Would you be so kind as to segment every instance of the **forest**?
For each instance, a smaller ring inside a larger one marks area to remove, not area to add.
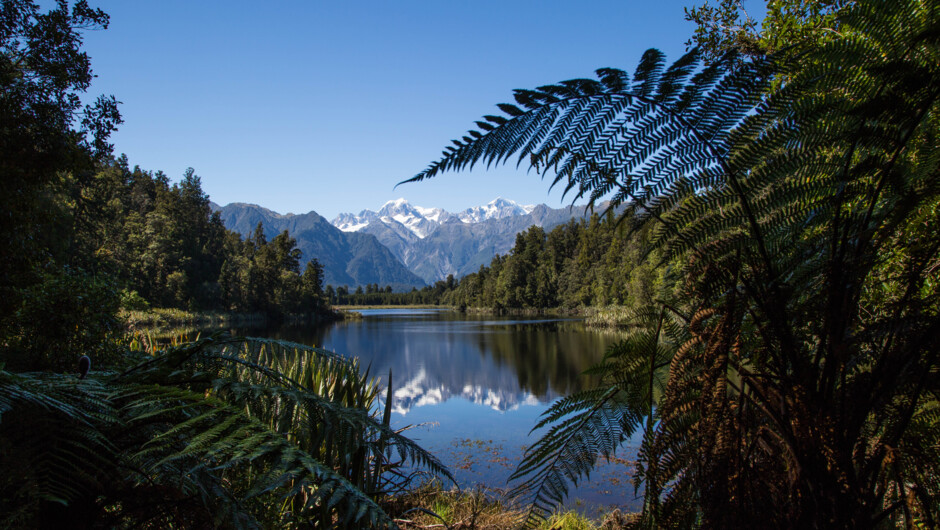
[[[335,289],[329,284],[325,290],[325,297],[334,305],[443,305],[463,310],[474,308],[498,312],[504,310],[537,310],[574,309],[604,306],[633,307],[657,293],[671,289],[668,269],[656,252],[648,253],[649,229],[629,234],[625,224],[613,218],[602,218],[595,213],[589,220],[572,220],[547,232],[541,227],[533,226],[517,235],[514,247],[504,256],[496,255],[488,266],[481,266],[478,272],[456,279],[451,275],[431,286],[400,293],[375,285],[359,286],[351,293],[346,285]]]
[[[498,115],[486,115],[408,183],[481,164],[520,163],[599,211],[588,220],[518,233],[514,249],[473,274],[402,294],[381,285],[326,287],[316,258],[301,273],[297,244],[286,231],[268,241],[260,225],[247,239],[225,229],[192,169],[173,185],[164,173],[145,171],[114,155],[109,138],[123,120],[113,95],[81,103],[92,79],[91,59],[82,49],[82,31],[108,28],[109,16],[84,1],[60,1],[46,11],[29,1],[4,0],[0,14],[0,326],[0,527],[238,527],[397,527],[394,500],[414,488],[409,470],[421,469],[447,486],[455,480],[438,459],[389,424],[393,384],[384,389],[353,359],[298,344],[217,334],[159,349],[125,333],[119,310],[158,307],[258,312],[276,319],[291,314],[328,315],[330,304],[436,304],[513,309],[617,305],[629,313],[628,337],[609,348],[586,387],[553,403],[535,426],[541,434],[512,475],[513,495],[526,502],[520,526],[542,527],[571,489],[628,440],[641,439],[632,480],[643,507],[631,524],[639,528],[930,528],[940,525],[940,176],[940,3],[922,0],[788,0],[768,3],[760,26],[733,0],[686,10],[697,27],[686,54],[670,61],[658,50],[647,50],[633,72],[601,67],[595,75],[517,91]]]
[[[302,255],[286,230],[268,242],[260,226],[246,239],[224,227],[217,212],[211,211],[208,195],[202,191],[200,179],[190,167],[178,183],[171,185],[163,172],[150,173],[137,167],[129,170],[127,157],[123,155],[95,174],[89,185],[78,191],[83,195],[81,212],[69,212],[87,218],[75,220],[72,266],[110,277],[120,287],[124,307],[145,306],[199,310],[220,309],[237,312],[258,312],[268,315],[323,312],[325,308],[322,267],[314,256],[301,274],[300,268]]]

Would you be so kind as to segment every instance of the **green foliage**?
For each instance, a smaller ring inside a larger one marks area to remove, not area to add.
[[[574,195],[594,202],[612,196],[610,211],[623,204],[620,220],[652,227],[652,244],[680,267],[682,296],[675,305],[660,301],[637,315],[638,337],[600,367],[608,384],[558,402],[542,419],[550,431],[531,449],[516,475],[535,502],[528,523],[533,524],[564,496],[568,482],[585,478],[598,454],[607,454],[638,427],[644,432],[636,479],[644,494],[643,527],[866,527],[938,523],[935,449],[938,358],[937,283],[940,155],[938,149],[940,7],[934,2],[906,0],[893,2],[861,1],[837,13],[839,32],[826,39],[807,39],[769,60],[725,54],[705,63],[695,49],[668,68],[659,52],[647,52],[633,77],[614,69],[597,70],[598,80],[579,79],[516,92],[516,105],[499,105],[507,116],[487,116],[480,129],[449,146],[441,159],[410,180],[417,181],[479,162],[498,163],[517,155]]]
[[[90,185],[82,190],[84,209],[68,208],[74,228],[74,258],[88,268],[112,275],[129,291],[136,292],[143,303],[157,307],[196,310],[224,309],[242,312],[257,312],[277,317],[292,313],[319,314],[328,312],[327,305],[317,290],[317,269],[310,269],[314,276],[305,284],[299,270],[300,253],[294,239],[285,231],[268,241],[261,227],[246,240],[225,229],[218,214],[211,210],[208,196],[202,191],[200,178],[189,168],[179,183],[173,184],[160,172],[153,173],[129,167],[124,156],[97,172]],[[322,284],[322,266],[318,274]]]
[[[69,192],[85,185],[93,173],[96,161],[109,155],[108,135],[120,121],[114,99],[101,97],[93,104],[83,108],[79,97],[88,87],[92,77],[88,58],[81,50],[81,30],[106,27],[109,18],[99,10],[90,9],[85,2],[60,2],[45,14],[33,2],[3,2],[0,11],[0,132],[0,246],[5,250],[0,266],[0,330],[13,324],[8,321],[21,307],[28,290],[34,291],[47,274],[70,274],[66,272],[53,273],[51,269],[69,264],[71,258],[69,216],[62,202],[81,204],[81,197]],[[74,181],[78,186],[64,186],[65,181]],[[77,122],[82,126],[76,130],[72,125]]]
[[[120,308],[129,311],[143,311],[149,308],[149,303],[139,295],[138,291],[129,291],[123,288],[120,292]]]
[[[138,364],[122,372],[95,372],[86,380],[50,374],[0,372],[0,458],[3,525],[128,527],[143,524],[150,527],[197,526],[253,527],[275,523],[290,526],[394,527],[376,501],[397,484],[387,473],[406,460],[450,480],[450,475],[437,460],[375,416],[376,383],[360,373],[357,363],[322,350],[282,342],[213,337],[142,357]]]
[[[110,281],[76,270],[52,268],[42,274],[40,282],[20,292],[21,304],[9,320],[4,333],[6,344],[0,350],[0,361],[11,370],[49,370],[61,373],[76,372],[78,358],[84,354],[92,355],[103,366],[113,366],[120,356],[120,341],[123,335],[122,325],[116,317],[120,298]]]
[[[622,238],[623,227],[613,222],[604,222],[596,214],[587,222],[571,221],[555,228],[547,234],[539,227],[533,227],[517,236],[517,242],[510,254],[494,258],[489,267],[482,266],[478,272],[467,275],[454,288],[443,291],[442,302],[459,307],[479,307],[525,309],[595,306],[615,304],[633,307],[647,302],[671,289],[663,271],[655,268],[653,264],[658,260],[658,253],[647,254],[649,230],[639,230],[627,239]]]
[[[839,30],[838,12],[853,2],[849,0],[776,0],[764,2],[766,10],[761,22],[761,30],[757,31],[757,20],[744,8],[742,0],[718,0],[714,6],[706,2],[700,6],[685,9],[685,18],[697,25],[692,38],[687,42],[687,46],[694,46],[700,49],[705,61],[713,60],[730,50],[735,50],[745,56],[757,57],[780,52],[795,43],[810,40],[821,42],[835,37]]]

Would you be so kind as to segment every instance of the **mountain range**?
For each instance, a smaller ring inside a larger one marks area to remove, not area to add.
[[[412,205],[403,199],[388,202],[377,212],[364,210],[357,215],[341,214],[332,221],[333,225],[346,232],[372,234],[386,247],[411,271],[430,284],[451,274],[458,278],[478,270],[481,265],[488,264],[496,254],[505,254],[514,246],[516,234],[534,225],[549,229],[574,217],[580,218],[585,215],[585,206],[553,209],[545,205],[520,205],[510,200],[497,198],[486,205],[467,209],[457,213],[450,213],[440,208],[425,208]]]
[[[397,290],[405,290],[426,285],[422,279],[408,270],[389,249],[383,246],[373,235],[343,232],[333,226],[324,218],[313,211],[303,214],[280,214],[257,205],[241,203],[232,203],[225,206],[213,205],[214,210],[219,210],[224,226],[246,237],[253,232],[258,223],[262,223],[264,235],[269,240],[284,230],[297,240],[297,247],[302,251],[301,269],[314,257],[324,266],[324,283],[336,286],[354,286],[376,283],[382,286],[390,285]]]
[[[268,239],[287,229],[303,253],[302,266],[315,257],[324,265],[325,284],[354,286],[376,283],[381,286],[390,285],[397,291],[434,283],[452,274],[458,278],[478,270],[481,265],[488,264],[497,253],[505,254],[514,246],[516,234],[534,225],[549,229],[570,219],[584,217],[586,208],[582,206],[554,209],[544,205],[520,205],[510,200],[498,198],[485,205],[451,213],[439,208],[428,208],[412,205],[404,199],[389,201],[377,211],[363,210],[358,214],[343,213],[330,222],[313,211],[303,214],[281,214],[253,204],[233,203],[223,206],[214,205],[226,227],[245,236],[251,234],[260,221]]]

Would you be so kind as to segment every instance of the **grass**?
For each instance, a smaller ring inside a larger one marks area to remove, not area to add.
[[[428,484],[385,501],[385,508],[392,516],[401,529],[408,530],[443,529],[450,530],[460,529],[505,530],[518,528],[525,511],[504,502],[499,494],[478,489],[470,491],[444,490],[437,484]],[[598,522],[572,511],[557,513],[537,527],[538,530],[616,530],[625,528],[636,519],[634,514],[624,515],[617,509]]]
[[[631,320],[631,312],[626,306],[608,306],[604,307],[590,308],[586,310],[586,315],[585,324],[591,327],[598,327],[611,328],[628,327]]]
[[[125,321],[129,330],[146,329],[158,329],[163,330],[183,328],[237,327],[263,325],[270,321],[263,313],[232,313],[216,311],[203,311],[195,312],[171,308],[150,308],[145,310],[130,310],[122,309],[118,316]],[[340,311],[336,311],[330,315],[289,315],[285,317],[284,322],[308,322],[312,320],[339,320],[358,315]]]
[[[195,326],[215,326],[260,323],[264,321],[264,317],[261,313],[234,314],[219,312],[193,312],[179,309],[167,308],[153,308],[145,310],[122,310],[118,317],[124,319],[130,329],[147,328],[165,328]]]

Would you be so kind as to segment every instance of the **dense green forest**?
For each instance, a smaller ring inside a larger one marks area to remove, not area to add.
[[[81,195],[81,205],[75,207],[85,218],[75,220],[72,266],[110,276],[123,290],[124,306],[147,305],[196,310],[217,310],[264,313],[270,315],[289,313],[316,313],[324,310],[323,271],[315,257],[308,264],[302,275],[299,266],[302,257],[294,241],[286,231],[267,241],[260,226],[246,239],[224,227],[217,213],[211,211],[208,196],[202,191],[199,177],[190,168],[178,183],[171,184],[162,172],[151,173],[136,167],[130,170],[126,157],[122,156],[96,173],[88,186],[75,192]]]
[[[21,356],[16,351],[44,351],[57,342],[76,347],[95,350],[101,339],[120,335],[117,309],[139,310],[151,307],[254,313],[276,320],[290,314],[332,317],[323,286],[323,270],[315,257],[300,271],[301,256],[294,239],[285,231],[268,241],[259,226],[247,239],[225,228],[217,213],[212,212],[198,176],[190,168],[178,183],[171,184],[166,175],[129,167],[123,155],[115,160],[105,156],[90,167],[84,182],[69,173],[38,190],[44,198],[34,228],[41,227],[42,247],[33,250],[36,262],[11,275],[5,287],[10,295],[0,322],[10,339],[8,365],[19,366]],[[62,317],[76,320],[64,330],[49,334],[42,316],[63,307]],[[14,232],[9,238],[29,236],[27,231]]]
[[[345,286],[336,289],[328,285],[325,292],[331,303],[342,305],[445,305],[460,308],[484,308],[498,311],[504,309],[545,309],[616,305],[630,307],[649,301],[659,293],[671,290],[669,267],[663,263],[657,252],[649,252],[649,229],[630,232],[629,223],[595,214],[588,220],[572,220],[547,232],[541,227],[533,226],[517,235],[515,245],[507,255],[494,257],[490,264],[458,280],[451,276],[430,286],[401,293],[375,285],[359,286],[352,292]]]
[[[595,214],[587,221],[571,221],[546,233],[542,228],[535,226],[517,235],[516,242],[510,254],[494,258],[489,266],[481,266],[480,270],[461,279],[458,285],[443,295],[444,302],[459,307],[477,307],[518,309],[618,305],[633,307],[650,300],[660,291],[668,290],[668,267],[660,266],[658,255],[648,253],[648,230],[643,230],[630,234],[626,223],[617,223],[614,219],[602,220]]]

